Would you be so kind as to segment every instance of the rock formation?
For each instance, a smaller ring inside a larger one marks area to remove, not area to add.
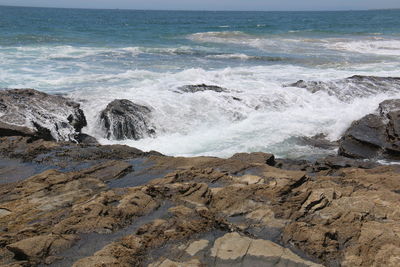
[[[218,93],[227,92],[228,92],[228,90],[224,88],[217,86],[213,85],[199,84],[197,85],[186,85],[178,88],[179,92],[190,93],[202,92],[207,91],[213,91]]]
[[[86,126],[86,119],[78,103],[72,101],[60,96],[50,95],[31,89],[14,89],[10,90],[0,90],[0,136],[6,136],[19,135],[45,139],[46,140],[69,141],[74,141],[78,138],[83,127]]]
[[[400,90],[400,78],[392,77],[386,77],[366,76],[356,75],[348,78],[329,81],[308,81],[300,80],[291,84],[283,85],[286,87],[292,87],[303,88],[313,93],[322,91],[327,93],[327,94],[335,96],[344,101],[350,101],[356,97],[365,97],[378,94],[379,93],[398,93]]]
[[[339,154],[351,158],[378,158],[380,157],[392,159],[400,159],[400,99],[394,99],[392,100],[387,100],[381,103],[376,113],[367,115],[359,120],[352,123],[349,129],[344,134],[339,143]]]
[[[108,104],[105,110],[102,111],[100,117],[102,127],[104,128],[108,139],[120,140],[127,139],[132,139],[136,140],[154,135],[155,131],[150,123],[151,109],[147,107],[136,104],[128,100],[123,99],[121,100],[115,100]]]

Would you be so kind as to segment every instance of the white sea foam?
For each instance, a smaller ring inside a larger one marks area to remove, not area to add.
[[[233,54],[228,54],[210,55],[206,56],[206,58],[223,59],[237,59],[246,60],[251,59],[255,59],[258,57],[249,56],[245,54],[240,53],[237,53]]]
[[[325,42],[320,39],[316,39],[308,38],[308,39],[297,37],[282,37],[263,35],[252,35],[237,31],[223,31],[221,32],[205,32],[192,34],[186,37],[192,41],[202,43],[213,43],[232,44],[246,46],[256,48],[266,52],[283,53],[303,53],[307,52],[310,53],[321,52],[318,50],[327,49],[321,45]]]
[[[104,78],[103,86],[98,86],[92,90],[77,91],[70,95],[76,99],[86,98],[83,108],[88,117],[89,123],[88,133],[100,137],[96,122],[99,112],[111,101],[116,98],[124,98],[154,108],[153,122],[156,126],[157,137],[137,141],[127,140],[118,142],[101,139],[105,143],[124,143],[146,150],[153,149],[169,155],[206,155],[227,156],[240,151],[271,151],[283,156],[297,155],[293,148],[293,144],[286,144],[291,137],[304,135],[310,136],[320,132],[327,134],[331,140],[336,140],[353,121],[374,110],[380,102],[389,97],[400,97],[400,93],[394,92],[388,94],[378,93],[356,98],[351,102],[342,101],[337,97],[322,91],[313,94],[303,88],[283,88],[282,84],[300,79],[311,80],[325,80],[347,77],[355,73],[348,71],[340,71],[333,69],[320,70],[281,65],[279,66],[264,66],[248,68],[239,67],[208,71],[201,69],[189,69],[176,73],[158,73],[147,71],[131,71]],[[233,90],[230,92],[218,93],[211,91],[179,94],[175,92],[179,86],[198,83],[214,84]],[[106,80],[117,82],[123,79],[126,83],[122,88],[114,87],[111,91]],[[391,76],[399,75],[398,70],[384,73]]]
[[[400,64],[396,55],[396,40],[386,40],[366,38],[362,40],[341,38],[310,38],[287,36],[256,36],[237,31],[195,33],[187,37],[195,43],[190,46],[164,47],[141,47],[137,46],[97,48],[63,46],[21,47],[0,47],[0,60],[4,67],[0,73],[0,87],[11,87],[18,88],[29,87],[50,92],[70,92],[69,96],[81,102],[89,123],[85,131],[99,138],[104,136],[99,130],[97,122],[100,111],[113,99],[129,99],[136,103],[152,107],[154,111],[152,123],[156,126],[157,137],[135,141],[113,141],[101,139],[102,143],[124,143],[146,150],[153,149],[169,155],[204,155],[229,156],[236,152],[251,151],[269,151],[281,156],[296,156],[306,153],[305,148],[294,145],[290,138],[303,135],[310,136],[323,132],[333,140],[337,139],[352,122],[373,111],[382,100],[400,95],[397,91],[370,91],[356,90],[351,86],[344,86],[343,90],[336,91],[322,90],[313,94],[305,89],[281,86],[298,80],[315,81],[327,81],[344,78],[354,75],[400,76]],[[285,53],[299,57],[309,56],[309,67],[283,64],[254,66],[263,63],[252,59],[263,57],[266,53]],[[194,93],[176,93],[178,86],[202,83],[221,86],[231,91],[220,93],[208,91]],[[189,64],[157,61],[156,55],[195,55],[199,51],[199,56]],[[358,49],[363,49],[362,44],[376,44],[368,53],[374,55],[394,56],[394,60],[376,60],[365,52],[354,62],[346,58]],[[343,56],[346,61],[332,67],[312,65],[313,60],[319,60],[319,53],[334,56]],[[234,67],[214,67],[219,64],[225,59],[240,59]],[[262,50],[259,57],[250,56],[241,45]],[[144,60],[152,59],[146,66],[141,68],[134,64],[144,54]],[[210,41],[226,45],[226,51],[208,44]],[[166,64],[165,68],[157,71],[151,68],[160,64]],[[197,63],[208,65],[204,68],[194,67]],[[342,99],[343,95],[352,96],[348,99]]]
[[[219,32],[205,32],[192,34],[186,37],[189,39],[193,41],[202,42],[209,42],[220,43],[231,42],[229,43],[243,42],[247,43],[248,41],[253,39],[254,37],[250,35],[240,31],[223,31]]]
[[[372,54],[394,56],[400,56],[400,40],[386,40],[382,38],[377,37],[372,39],[364,40],[359,40],[355,41],[353,40],[349,40],[341,42],[336,42],[328,43],[326,46],[331,49],[343,51],[355,52],[365,54]]]
[[[38,47],[34,46],[26,46],[7,48],[0,48],[0,52],[4,58],[10,57],[10,58],[19,60],[26,59],[33,59],[34,56],[36,60],[70,60],[83,59],[89,57],[106,56],[104,57],[127,56],[134,57],[144,53],[151,54],[193,54],[196,48],[196,47],[183,46],[175,47],[122,47],[118,48],[86,47],[80,47],[64,45],[62,46],[42,46]]]
[[[187,38],[193,41],[200,42],[225,43],[244,45],[257,48],[266,51],[297,53],[302,53],[306,52],[313,53],[326,53],[326,48],[337,51],[354,52],[366,54],[384,55],[391,56],[400,56],[400,40],[396,39],[387,39],[375,36],[365,37],[361,39],[339,38],[313,38],[289,37],[263,36],[250,35],[239,31],[225,31],[221,32],[207,32],[191,34]],[[298,31],[289,31],[289,33],[295,33]]]

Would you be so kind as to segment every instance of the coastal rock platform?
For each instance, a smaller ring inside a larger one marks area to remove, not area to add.
[[[145,152],[125,146],[102,146],[40,140],[28,142],[28,137],[15,136],[0,138],[0,151],[3,161],[7,161],[21,171],[26,170],[25,175],[9,179],[10,171],[0,172],[0,263],[4,266],[243,266],[398,266],[400,246],[400,168],[395,166],[361,165],[357,160],[325,159],[318,162],[303,162],[302,168],[296,168],[296,164],[283,161],[265,153],[239,153],[228,159],[209,157],[182,158],[165,156],[156,152]]]
[[[400,266],[400,165],[383,163],[377,159],[396,160],[400,106],[398,100],[389,100],[381,103],[376,113],[368,115],[352,125],[338,142],[331,142],[322,134],[300,139],[306,145],[327,148],[339,147],[339,155],[327,156],[313,160],[280,159],[269,153],[237,153],[229,158],[205,157],[170,157],[154,151],[145,152],[125,145],[101,145],[92,137],[80,133],[84,121],[78,122],[81,114],[77,105],[65,104],[80,115],[69,121],[69,127],[85,141],[51,138],[37,134],[27,134],[23,131],[7,131],[0,135],[0,265],[9,267],[26,266],[161,266],[356,266]],[[10,92],[17,95],[17,103],[36,102],[36,93],[42,98],[48,97],[30,90]],[[33,94],[32,100],[21,100],[19,94]],[[126,112],[119,109],[116,115],[124,117]],[[362,156],[372,148],[374,155]],[[56,97],[57,101],[68,101],[63,98]],[[57,111],[53,109],[47,119]],[[357,151],[364,154],[354,156]]]

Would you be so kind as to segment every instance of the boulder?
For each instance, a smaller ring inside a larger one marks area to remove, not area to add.
[[[380,104],[376,114],[369,114],[357,121],[353,122],[349,129],[344,134],[339,143],[339,155],[359,159],[383,158],[396,159],[400,158],[400,100],[395,99],[393,100],[386,100]]]
[[[31,89],[12,89],[10,90],[0,90],[0,136],[10,136],[14,135],[35,137],[47,140],[66,141],[75,141],[82,129],[87,123],[83,112],[80,108],[79,104],[60,96],[51,95]]]
[[[178,89],[180,92],[189,93],[194,93],[208,91],[213,91],[218,93],[227,92],[228,90],[224,88],[217,86],[213,85],[199,84],[197,85],[186,85],[178,88]]]
[[[102,111],[100,115],[101,124],[105,131],[106,138],[118,140],[131,139],[137,140],[146,137],[152,136],[155,132],[154,128],[150,126],[151,109],[148,107],[136,104],[126,99],[118,99],[120,100],[115,100],[108,104],[105,110]]]

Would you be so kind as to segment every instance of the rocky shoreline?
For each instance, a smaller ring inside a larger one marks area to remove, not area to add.
[[[313,161],[280,159],[266,153],[238,153],[227,159],[208,157],[187,158],[166,156],[154,151],[146,152],[123,145],[99,145],[94,138],[82,134],[81,130],[85,121],[78,105],[65,98],[46,95],[33,90],[7,90],[0,95],[0,230],[0,266],[224,266],[400,266],[400,164],[381,165],[379,160],[398,161],[399,150],[400,100],[384,101],[374,113],[354,122],[338,142],[330,142],[321,135],[301,140],[309,145],[338,148],[338,154]],[[133,139],[137,129],[148,130],[147,108],[120,101],[109,107],[103,116],[115,116],[120,124],[119,129],[129,130]],[[63,110],[61,117],[59,109],[43,111],[43,99],[49,98]],[[22,123],[26,109],[34,115],[30,124]],[[12,113],[18,113],[21,123],[16,125],[12,123]],[[142,121],[139,128],[130,123],[138,119]],[[205,84],[190,89],[205,90]],[[108,129],[110,136],[119,134]]]

